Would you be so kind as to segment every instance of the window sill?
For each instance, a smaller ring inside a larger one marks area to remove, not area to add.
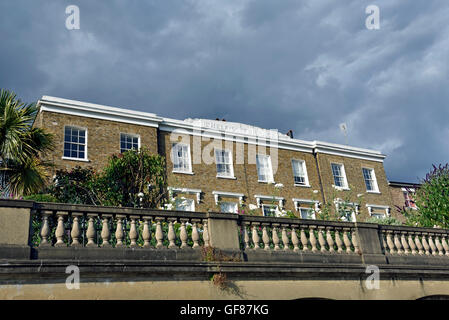
[[[274,184],[276,183],[273,181],[264,181],[258,180],[259,183]]]
[[[90,162],[90,160],[86,159],[75,158],[65,157],[60,158],[63,160],[77,161],[86,162]]]
[[[227,179],[236,180],[237,178],[233,176],[223,176],[217,175],[216,178],[225,179]]]
[[[294,184],[294,186],[301,187],[311,188],[311,185],[306,185],[298,184]]]
[[[334,189],[338,190],[339,191],[350,191],[350,188],[346,187],[340,187],[333,185],[332,185]]]
[[[174,171],[173,169],[172,173],[180,174],[184,174],[193,175],[195,174],[193,172],[179,171]]]
[[[374,194],[381,194],[381,192],[377,191],[368,191],[367,189],[367,193]]]

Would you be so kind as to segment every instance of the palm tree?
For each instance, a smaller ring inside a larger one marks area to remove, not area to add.
[[[17,99],[16,93],[1,89],[0,92],[0,172],[6,181],[3,193],[7,192],[15,196],[28,194],[36,192],[43,188],[47,180],[47,175],[46,170],[50,164],[39,158],[40,153],[48,151],[53,148],[53,136],[40,128],[31,128],[37,112],[36,103],[26,104]]]

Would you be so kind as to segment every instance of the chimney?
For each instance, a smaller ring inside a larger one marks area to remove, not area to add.
[[[291,130],[289,130],[286,135],[290,137],[291,138],[293,138],[293,131]]]

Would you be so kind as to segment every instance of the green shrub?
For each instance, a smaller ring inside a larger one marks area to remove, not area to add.
[[[382,218],[372,217],[368,219],[364,222],[373,223],[387,225],[402,225],[402,223],[398,220],[396,218],[390,217]]]
[[[52,195],[50,194],[31,194],[33,195],[24,196],[23,199],[26,200],[33,200],[37,202],[58,202],[58,199]]]

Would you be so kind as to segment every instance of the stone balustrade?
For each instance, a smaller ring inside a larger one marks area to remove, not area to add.
[[[202,245],[209,246],[208,218],[202,213],[190,213],[170,211],[124,208],[114,208],[87,206],[40,204],[35,211],[38,220],[41,220],[39,234],[40,240],[39,247],[65,247],[136,248],[175,249],[198,248]]]
[[[390,255],[433,256],[449,256],[449,230],[430,228],[420,228],[381,226],[380,233],[384,254]]]
[[[204,261],[203,250],[191,250],[206,247],[216,248],[242,262],[251,261],[260,263],[273,261],[294,263],[365,264],[385,265],[389,264],[406,265],[446,265],[449,254],[449,230],[433,228],[420,228],[404,226],[393,226],[359,222],[328,221],[257,216],[208,212],[208,213],[94,206],[0,200],[0,259],[16,258],[45,259],[155,260]]]
[[[355,225],[353,223],[339,222],[330,222],[326,221],[276,218],[249,216],[242,216],[240,221],[241,237],[241,243],[244,250],[265,250],[302,252],[321,253],[356,254],[361,253],[358,245]]]

